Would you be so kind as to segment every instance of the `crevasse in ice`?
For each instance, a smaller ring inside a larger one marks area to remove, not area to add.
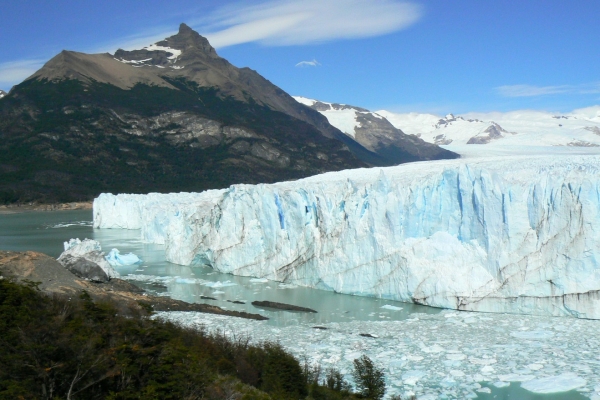
[[[325,174],[291,182],[255,185],[233,185],[228,189],[194,193],[134,195],[100,195],[94,202],[94,227],[140,229],[144,241],[165,244],[167,261],[180,264],[205,263],[222,272],[264,278],[351,294],[379,297],[461,310],[508,312],[600,318],[600,156],[514,157],[470,159],[405,164],[397,167],[351,170]]]

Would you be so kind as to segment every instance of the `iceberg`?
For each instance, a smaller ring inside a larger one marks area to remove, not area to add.
[[[119,266],[125,266],[139,264],[143,261],[136,255],[132,253],[121,255],[118,249],[113,248],[105,257],[105,258],[112,267]]]
[[[394,167],[351,170],[328,173],[292,182],[252,185],[234,185],[227,189],[193,193],[136,195],[130,194],[102,194],[94,200],[94,227],[139,229],[143,241],[165,245],[166,259],[179,265],[206,264],[221,272],[254,277],[356,295],[371,296],[457,310],[535,314],[600,319],[600,155],[571,155],[567,156],[512,156],[411,163]]]

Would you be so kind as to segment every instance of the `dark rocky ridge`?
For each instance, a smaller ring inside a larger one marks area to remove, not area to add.
[[[387,119],[364,108],[343,104],[316,101],[310,107],[316,111],[323,112],[330,110],[354,110],[357,124],[354,133],[354,140],[367,149],[394,163],[401,163],[413,161],[431,160],[447,158],[457,158],[458,155],[433,144],[427,142],[415,136],[406,134],[401,130],[393,126]]]

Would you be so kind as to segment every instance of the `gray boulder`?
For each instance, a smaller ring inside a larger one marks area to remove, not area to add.
[[[58,260],[68,271],[81,278],[94,282],[103,283],[107,282],[111,279],[102,268],[98,264],[84,258],[69,255],[65,255]]]

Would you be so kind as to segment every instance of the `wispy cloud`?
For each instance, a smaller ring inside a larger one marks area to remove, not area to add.
[[[252,42],[275,46],[298,45],[344,39],[379,36],[406,28],[420,19],[422,12],[420,6],[411,2],[394,0],[381,0],[377,1],[367,0],[306,0],[302,1],[292,0],[269,0],[255,5],[247,5],[240,3],[234,6],[224,6],[195,24],[216,48],[238,44]]]
[[[322,65],[315,59],[311,60],[313,61],[302,61],[296,64],[295,67],[316,67]]]
[[[600,84],[596,82],[597,83],[593,83],[578,85],[568,85],[546,86],[522,85],[506,85],[497,87],[496,90],[500,95],[507,97],[532,97],[559,94],[587,94],[600,93]]]
[[[3,63],[0,64],[0,87],[3,88],[9,89],[14,85],[24,80],[38,70],[44,64],[45,60],[35,59],[31,59],[29,60],[22,60]]]

